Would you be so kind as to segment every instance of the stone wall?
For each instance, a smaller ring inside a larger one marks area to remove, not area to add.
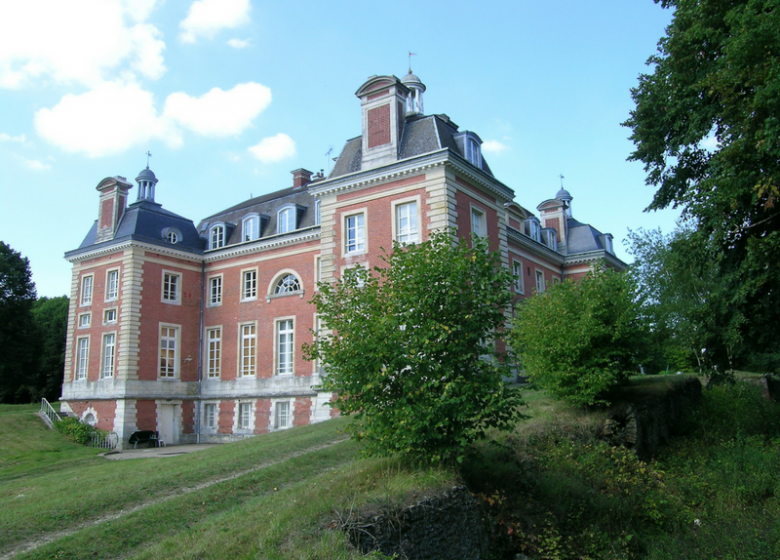
[[[346,522],[344,528],[348,531],[351,543],[365,553],[376,549],[389,557],[396,553],[399,559],[418,560],[476,560],[488,557],[490,545],[490,524],[483,515],[476,499],[463,487],[456,487],[438,496],[427,498],[409,507],[368,517],[361,517]]]

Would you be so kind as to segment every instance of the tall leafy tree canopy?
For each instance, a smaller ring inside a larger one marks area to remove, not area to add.
[[[354,438],[364,441],[366,453],[376,455],[403,454],[433,462],[463,458],[468,445],[491,428],[511,429],[519,418],[520,395],[506,387],[502,379],[508,373],[507,366],[494,351],[496,339],[502,335],[509,301],[511,276],[482,239],[473,239],[473,248],[463,239],[456,243],[449,233],[434,233],[428,242],[407,246],[395,245],[392,254],[384,256],[385,265],[369,271],[360,267],[348,269],[338,282],[321,284],[313,299],[319,317],[333,334],[317,336],[313,344],[304,348],[309,359],[322,360],[327,370],[323,388],[339,394],[335,405],[342,413],[356,418],[350,426]]]
[[[629,159],[645,162],[648,183],[658,188],[648,209],[682,207],[685,216],[695,223],[703,244],[709,243],[723,254],[718,273],[728,288],[724,290],[734,311],[752,319],[743,326],[743,341],[758,352],[776,338],[780,322],[776,302],[780,277],[775,264],[780,254],[780,32],[780,0],[654,0],[666,8],[675,9],[674,18],[660,42],[658,54],[649,59],[654,72],[640,76],[639,85],[631,92],[637,106],[624,125],[630,127],[636,148]]]
[[[36,298],[35,286],[32,280],[28,260],[0,240],[0,402],[10,403],[19,402],[23,397],[21,388],[26,374],[34,368],[36,360],[36,338],[32,312],[32,308]]]

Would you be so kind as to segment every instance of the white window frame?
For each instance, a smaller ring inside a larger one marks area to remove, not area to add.
[[[241,296],[240,301],[253,301],[257,299],[258,287],[258,270],[255,266],[255,268],[241,270]]]
[[[242,241],[245,242],[257,240],[260,236],[260,220],[259,215],[253,214],[244,218],[242,222]]]
[[[238,330],[238,356],[237,367],[238,365],[237,377],[242,378],[246,378],[256,376],[257,372],[257,322],[239,323]]]
[[[224,247],[226,243],[226,228],[223,223],[213,224],[209,230],[209,249],[216,249]]]
[[[352,211],[343,215],[342,229],[343,235],[343,253],[346,255],[358,255],[368,253],[367,216],[367,211],[363,209],[356,211]],[[350,239],[350,233],[351,229],[355,231],[354,240]],[[350,225],[353,219],[355,220],[354,225]]]
[[[481,237],[487,237],[487,223],[485,210],[472,204],[470,208],[471,231],[474,236]]]
[[[293,295],[303,293],[303,286],[298,275],[290,271],[286,271],[277,276],[273,284],[272,293],[271,295],[280,296]],[[295,286],[297,283],[297,289],[289,289]],[[294,278],[294,283],[290,278]]]
[[[181,298],[183,278],[181,273],[168,270],[163,270],[162,273],[161,296],[161,301],[168,304],[179,305],[181,302]]]
[[[203,402],[203,427],[204,427],[210,430],[216,430],[218,427],[218,403],[212,402]]]
[[[181,326],[179,325],[167,323],[160,323],[158,333],[158,363],[157,367],[158,379],[176,379],[179,375],[179,365]],[[163,360],[167,362],[163,367]],[[165,357],[163,351],[167,351]]]
[[[101,348],[101,365],[100,378],[105,379],[114,377],[116,358],[116,332],[103,333]]]
[[[297,229],[297,208],[293,205],[286,205],[278,209],[277,214],[277,233],[280,234],[292,232]]]
[[[77,323],[79,329],[87,328],[91,328],[91,315],[92,314],[89,312],[78,314],[78,325]]]
[[[294,405],[293,401],[289,399],[283,400],[274,400],[272,408],[272,428],[274,431],[288,429],[293,427],[294,413]],[[286,413],[282,416],[282,411],[286,409]],[[280,422],[283,418],[284,422]]]
[[[393,226],[393,239],[398,242],[404,244],[418,243],[421,239],[421,209],[420,196],[399,200],[392,202]],[[402,219],[407,219],[409,223],[407,227],[402,226]],[[408,210],[413,206],[413,211]],[[412,220],[415,224],[411,224]]]
[[[75,355],[74,379],[77,381],[86,380],[88,376],[89,366],[89,356],[90,336],[77,337],[75,346],[76,350]]]
[[[112,324],[116,324],[118,319],[118,311],[116,307],[104,309],[103,316],[103,325]]]
[[[169,230],[166,235],[166,239],[169,243],[174,244],[178,243],[179,239],[179,233],[174,230]]]
[[[254,407],[252,402],[244,401],[238,401],[236,408],[236,426],[237,430],[246,431],[253,431],[254,427]]]
[[[210,379],[219,379],[221,372],[222,344],[222,326],[214,326],[206,328],[206,376]]]
[[[465,153],[466,159],[476,167],[481,168],[481,148],[478,141],[471,136],[466,136],[465,141]]]
[[[119,268],[111,269],[106,272],[106,281],[105,302],[109,302],[117,300],[119,296]]]
[[[209,307],[219,306],[222,305],[223,289],[224,279],[223,274],[219,274],[208,277],[208,290],[207,299]]]
[[[316,254],[314,257],[314,290],[317,291],[318,289],[317,283],[322,281],[322,258],[321,254]]]
[[[545,291],[545,287],[544,272],[539,269],[535,269],[535,287],[537,293],[542,293]]]
[[[529,219],[529,235],[533,240],[541,243],[541,224],[534,219]]]
[[[284,317],[276,318],[274,324],[274,376],[293,376],[295,373],[295,316]]]
[[[80,296],[80,306],[90,306],[93,300],[94,284],[94,274],[89,274],[82,276],[80,285],[81,289]]]
[[[316,199],[314,204],[315,204],[314,210],[315,212],[314,221],[314,225],[321,225],[321,201],[320,199]]]
[[[557,232],[553,229],[547,230],[547,243],[548,247],[556,251],[557,251],[558,247],[557,242]]]
[[[513,273],[514,279],[513,281],[514,291],[519,294],[524,294],[524,284],[523,269],[523,265],[522,261],[518,260],[513,260]]]

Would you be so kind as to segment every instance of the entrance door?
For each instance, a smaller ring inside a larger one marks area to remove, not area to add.
[[[178,432],[176,424],[176,405],[170,404],[158,404],[158,430],[161,438],[167,445],[178,444]]]

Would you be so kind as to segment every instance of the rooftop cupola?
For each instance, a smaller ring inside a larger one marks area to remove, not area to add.
[[[405,116],[424,115],[423,100],[423,94],[426,90],[426,86],[420,81],[419,77],[412,73],[411,68],[410,68],[407,75],[402,78],[401,82],[411,91],[407,99]]]
[[[562,187],[556,194],[555,198],[562,201],[565,206],[565,213],[568,218],[572,218],[571,203],[573,196],[567,191]]]
[[[372,76],[356,91],[356,96],[361,100],[362,118],[362,156],[361,169],[366,170],[396,162],[398,159],[400,142],[404,126],[407,100],[411,92],[395,75]]]
[[[146,200],[154,203],[155,191],[155,185],[157,184],[158,180],[153,172],[149,169],[148,164],[145,169],[141,171],[136,178],[139,188],[137,201]]]

